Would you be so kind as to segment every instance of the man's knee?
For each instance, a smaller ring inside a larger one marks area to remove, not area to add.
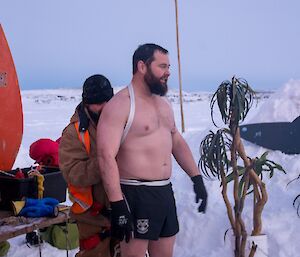
[[[173,251],[175,240],[175,236],[171,236],[173,237],[163,237],[156,241],[150,241],[149,244],[149,252],[151,257],[161,257],[159,256],[169,257],[173,256]]]
[[[125,257],[149,257],[149,254],[147,250],[146,252],[141,254],[135,253],[129,254],[129,255],[125,253],[122,252],[122,255],[120,256]]]
[[[147,240],[135,239],[131,239],[129,243],[125,243],[123,240],[121,243],[121,249],[122,257],[143,257],[147,254],[146,253],[148,246],[149,241]]]

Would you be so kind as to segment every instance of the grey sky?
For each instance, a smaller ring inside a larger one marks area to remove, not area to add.
[[[0,19],[13,55],[19,78],[21,89],[72,87],[80,87],[86,77],[95,73],[101,73],[107,76],[114,86],[124,86],[131,80],[131,62],[132,54],[139,44],[151,42],[159,44],[169,50],[171,63],[171,77],[168,84],[172,88],[178,88],[178,76],[174,0],[51,0],[1,0],[0,9]],[[299,63],[300,57],[300,0],[178,0],[179,12],[180,44],[183,90],[188,91],[214,90],[224,79],[229,79],[234,75],[245,78],[256,89],[265,90],[278,88],[291,78],[300,79],[300,71]]]

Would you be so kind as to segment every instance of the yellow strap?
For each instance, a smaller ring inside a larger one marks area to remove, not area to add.
[[[43,198],[44,188],[44,176],[40,174],[41,175],[37,175],[38,189],[38,199],[42,199]]]
[[[36,176],[38,189],[38,199],[42,199],[43,198],[44,190],[44,180],[45,180],[43,175],[40,173],[38,169],[40,167],[39,165],[36,169],[32,169],[32,170],[28,172],[28,176],[31,177]]]

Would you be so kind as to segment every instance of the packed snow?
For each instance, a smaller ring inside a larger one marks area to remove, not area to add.
[[[224,242],[224,233],[230,226],[222,196],[219,181],[204,180],[209,196],[206,214],[199,214],[196,210],[197,206],[194,202],[194,194],[191,181],[174,161],[172,181],[175,194],[180,225],[180,231],[177,236],[174,252],[174,257],[229,257],[234,256],[229,235]],[[268,201],[263,212],[263,232],[268,238],[268,256],[275,257],[295,257],[300,256],[300,220],[293,205],[293,200],[300,192],[300,180],[296,180],[287,187],[288,182],[300,175],[300,155],[287,155],[277,151],[270,151],[268,158],[283,166],[287,173],[277,172],[271,180],[265,175],[265,181],[269,197]],[[35,163],[28,155],[30,144],[41,138],[57,139],[68,122],[76,106],[81,100],[81,89],[59,89],[55,90],[35,90],[22,92],[22,97],[24,116],[24,132],[22,144],[14,167],[27,167]],[[300,115],[300,80],[291,80],[273,93],[267,92],[258,94],[257,100],[244,123],[248,123],[276,121],[291,121]],[[184,111],[184,122],[186,131],[183,135],[192,150],[195,161],[199,161],[199,146],[201,141],[210,129],[217,131],[211,120],[209,104],[212,94],[208,92],[200,92],[196,93],[184,93],[183,107]],[[37,248],[33,247],[29,248],[25,243],[25,234],[9,240],[11,247],[7,256],[21,257],[28,256],[39,256]],[[177,127],[181,130],[181,119],[178,92],[172,91],[167,94],[173,106]],[[44,242],[41,255],[49,257],[66,256],[66,252],[55,248]],[[247,154],[252,157],[259,156],[267,150],[245,141],[244,142]],[[250,198],[246,203],[243,215],[249,234],[251,230],[251,220],[252,214]],[[217,119],[217,124],[222,127],[224,126],[220,119]],[[68,256],[74,256],[77,250],[72,250]]]

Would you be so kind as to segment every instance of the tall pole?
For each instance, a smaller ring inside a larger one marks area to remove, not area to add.
[[[177,0],[175,0],[175,4],[176,22],[176,31],[177,49],[178,65],[179,83],[179,95],[180,103],[181,119],[181,123],[182,133],[185,132],[184,117],[183,108],[182,91],[182,84],[181,73],[180,56],[179,38],[178,20],[178,7]]]

